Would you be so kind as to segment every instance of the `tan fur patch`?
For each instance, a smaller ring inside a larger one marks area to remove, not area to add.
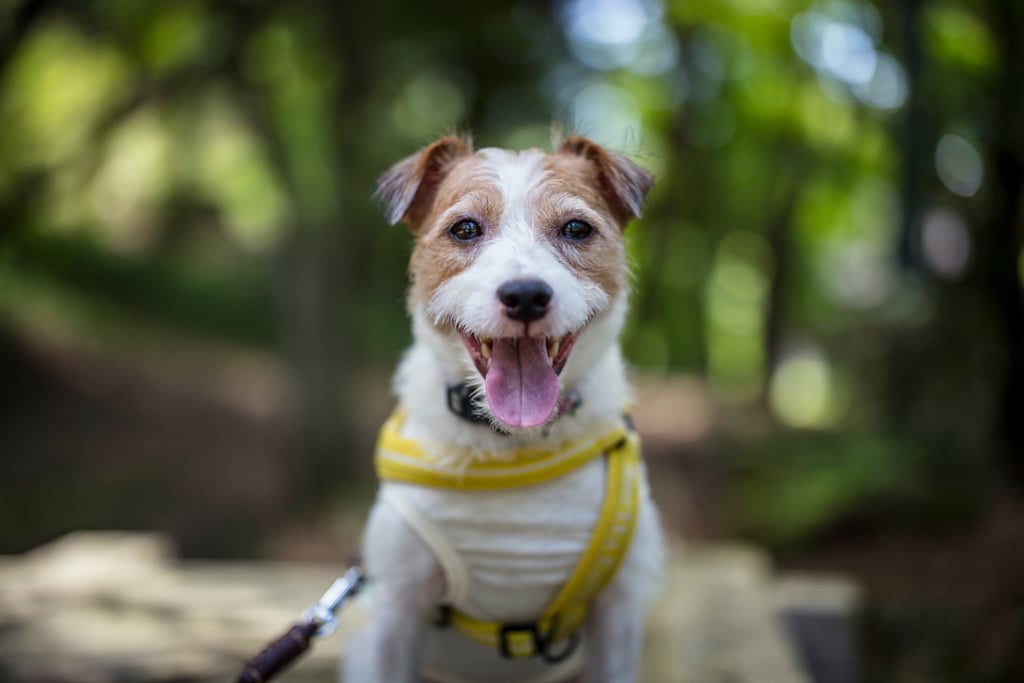
[[[601,189],[596,170],[591,163],[581,158],[562,155],[550,155],[545,158],[545,167],[549,178],[539,199],[537,210],[543,218],[543,225],[552,226],[550,237],[566,263],[581,278],[595,283],[612,298],[626,285],[623,230],[625,226],[619,222]],[[594,232],[585,240],[576,243],[559,235],[562,226],[573,219],[583,220],[594,228]],[[565,208],[563,197],[578,197],[591,209],[584,216]]]
[[[417,238],[409,264],[410,287],[408,305],[411,312],[417,305],[426,305],[434,291],[444,282],[453,277],[472,264],[475,254],[486,240],[496,235],[504,212],[504,204],[500,190],[480,170],[484,160],[476,156],[463,159],[454,166],[439,187],[430,211],[419,225],[411,226]],[[453,224],[464,219],[473,219],[485,230],[483,239],[470,243],[459,242],[448,233]]]

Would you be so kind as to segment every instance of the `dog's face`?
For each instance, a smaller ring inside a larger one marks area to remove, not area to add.
[[[409,310],[441,341],[441,352],[464,359],[471,383],[483,386],[487,407],[496,419],[511,429],[528,429],[545,424],[555,416],[561,390],[560,377],[581,337],[597,337],[590,330],[616,306],[624,307],[627,282],[623,228],[638,212],[654,180],[647,171],[583,138],[570,138],[554,155],[535,150],[518,152],[489,148],[474,152],[467,141],[447,136],[396,165],[381,178],[377,191],[387,207],[390,222],[406,221],[417,238],[410,264]],[[622,321],[619,315],[610,334],[594,342],[612,344]]]

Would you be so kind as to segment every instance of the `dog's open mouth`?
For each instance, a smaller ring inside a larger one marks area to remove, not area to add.
[[[485,380],[486,394],[491,410],[500,421],[513,428],[531,428],[545,423],[554,413],[560,394],[558,375],[564,367],[579,333],[571,333],[559,338],[527,337],[482,338],[465,331],[460,331],[463,342],[476,367]]]

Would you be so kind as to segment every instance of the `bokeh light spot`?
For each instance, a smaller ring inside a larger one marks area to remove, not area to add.
[[[768,279],[773,263],[770,249],[761,235],[747,231],[734,231],[724,238],[718,247],[706,294],[708,338],[708,357],[710,377],[717,390],[729,399],[742,400],[753,398],[758,392],[764,365],[762,341],[764,322],[764,312],[769,283]]]
[[[432,135],[462,119],[467,105],[467,96],[458,82],[448,74],[437,71],[427,71],[419,74],[407,83],[398,97],[392,109],[392,119],[397,127],[414,140]]]
[[[872,107],[882,110],[890,110],[897,109],[905,103],[908,92],[908,86],[905,72],[901,64],[893,56],[879,52],[876,67],[872,76],[868,81],[853,86],[853,92],[860,100]]]
[[[921,251],[925,262],[932,271],[944,279],[957,280],[962,277],[968,264],[971,252],[971,241],[967,226],[960,215],[949,209],[934,209],[925,215],[921,229]]]
[[[834,389],[831,369],[825,358],[817,351],[806,349],[791,353],[781,361],[772,376],[769,394],[770,405],[780,420],[793,427],[811,428],[827,426],[833,419]]]
[[[870,36],[859,27],[850,24],[831,22],[826,25],[821,36],[821,61],[823,67],[842,80],[854,84],[863,84],[869,82],[874,74],[877,62],[877,56]]]
[[[604,144],[617,145],[624,141],[630,132],[639,134],[641,130],[640,111],[632,97],[621,89],[606,83],[600,82],[585,86],[573,99],[573,119],[587,135]]]
[[[570,0],[563,5],[561,15],[569,41],[570,48],[580,62],[594,69],[605,70],[622,67],[633,61],[639,53],[641,39],[649,27],[659,21],[662,13],[662,6],[654,0]]]
[[[942,136],[937,145],[935,153],[935,167],[940,180],[952,193],[965,197],[970,197],[977,193],[983,180],[983,163],[980,154],[972,143],[962,136],[950,133]]]

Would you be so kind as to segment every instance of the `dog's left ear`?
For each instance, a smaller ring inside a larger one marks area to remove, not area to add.
[[[585,158],[596,166],[598,179],[601,184],[602,191],[624,226],[633,218],[639,217],[646,198],[655,181],[653,175],[622,155],[607,150],[588,139],[580,136],[574,136],[565,140],[557,152]]]
[[[447,136],[436,141],[427,147],[397,163],[381,176],[376,185],[374,194],[385,206],[387,220],[393,225],[403,219],[414,231],[425,216],[431,205],[438,186],[450,170],[452,164],[460,158],[472,154],[472,146],[467,140],[456,136]]]

